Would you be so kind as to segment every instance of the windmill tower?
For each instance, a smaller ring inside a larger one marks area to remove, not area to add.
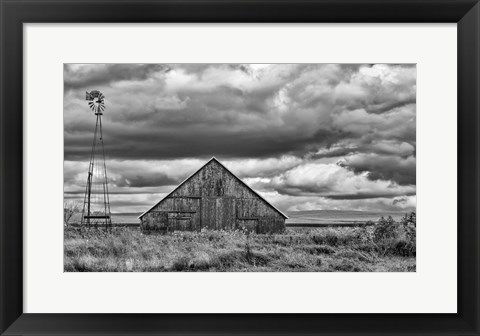
[[[100,91],[96,90],[90,92],[86,92],[86,99],[90,108],[94,113],[96,117],[96,122],[93,142],[87,179],[84,200],[81,223],[89,226],[102,224],[107,228],[112,226],[111,218],[105,157],[105,153],[103,139],[102,120],[101,118],[105,109],[104,96]]]

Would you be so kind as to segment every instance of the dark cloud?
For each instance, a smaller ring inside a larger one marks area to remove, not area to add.
[[[153,187],[162,186],[175,185],[182,181],[181,180],[169,177],[166,174],[158,173],[150,175],[131,175],[127,173],[123,175],[121,179],[115,179],[111,182],[118,187]]]
[[[110,85],[111,83],[124,80],[144,80],[148,78],[154,73],[160,71],[167,72],[171,69],[168,66],[160,64],[97,64],[87,65],[82,69],[73,69],[77,66],[74,64],[64,64],[64,87],[65,91],[84,88],[88,90],[91,87]]]
[[[141,190],[141,192],[140,193],[138,189],[136,190],[120,190],[122,191],[114,190],[109,190],[109,194],[112,195],[123,195],[140,194],[138,193],[145,194],[159,194],[158,190],[156,191]],[[86,190],[82,190],[78,189],[80,190],[70,191],[64,191],[64,195],[69,195],[69,197],[74,198],[78,198],[78,194],[83,196]],[[118,186],[113,182],[115,181],[111,181],[111,183],[109,182],[110,187],[111,185]]]
[[[105,126],[104,135],[106,151],[109,158],[124,159],[167,159],[189,157],[207,158],[214,156],[225,158],[242,157],[255,157],[259,158],[274,157],[287,154],[293,154],[300,156],[316,151],[320,147],[327,146],[346,135],[340,131],[321,129],[311,134],[295,134],[288,130],[274,130],[268,131],[252,129],[238,130],[230,128],[228,121],[212,131],[215,123],[210,124],[182,125],[166,120],[166,124],[156,130],[152,127],[135,129],[126,129],[120,124],[117,130],[114,125]],[[92,127],[86,125],[84,132],[75,135],[69,134],[65,138],[65,145],[69,150],[65,152],[65,159],[70,160],[84,160],[89,156],[91,149],[91,140],[86,137]],[[231,124],[236,124],[232,119]]]
[[[373,113],[378,114],[390,111],[392,109],[408,105],[415,104],[416,102],[416,97],[414,96],[412,97],[408,97],[407,99],[399,101],[395,101],[391,102],[390,101],[384,102],[377,104],[372,104],[370,105],[366,104],[363,106],[368,113]]]
[[[373,154],[358,154],[347,157],[345,160],[339,162],[338,164],[351,170],[357,173],[368,172],[368,178],[372,180],[391,180],[396,182],[401,185],[416,185],[416,160],[414,156],[410,156],[405,158],[397,156],[388,156]]]

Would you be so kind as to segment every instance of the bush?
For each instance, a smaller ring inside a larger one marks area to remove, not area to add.
[[[402,218],[401,223],[405,231],[406,237],[409,242],[414,244],[415,246],[416,238],[416,213],[414,212],[409,213],[411,214],[404,214],[406,215]]]
[[[379,220],[376,226],[375,227],[373,234],[373,239],[376,244],[395,238],[397,234],[397,224],[390,215],[386,221],[383,216]]]
[[[402,219],[400,223],[395,222],[390,215],[386,220],[382,216],[375,226],[373,233],[373,241],[375,244],[378,252],[383,255],[414,256],[416,255],[416,216],[415,212],[405,215]]]
[[[410,242],[405,240],[400,240],[396,241],[395,246],[390,250],[391,254],[396,255],[407,257],[410,256],[415,256],[416,254],[416,246]]]

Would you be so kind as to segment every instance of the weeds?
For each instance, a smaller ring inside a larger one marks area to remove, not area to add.
[[[405,216],[399,223],[389,218],[379,220],[375,225],[350,228],[316,228],[309,231],[297,231],[289,229],[283,234],[271,235],[255,234],[242,231],[217,231],[150,233],[146,234],[135,228],[124,228],[114,227],[109,234],[100,229],[76,227],[65,227],[64,256],[64,270],[68,272],[112,272],[215,271],[313,271],[330,272],[415,271],[416,239],[416,218],[414,213]]]

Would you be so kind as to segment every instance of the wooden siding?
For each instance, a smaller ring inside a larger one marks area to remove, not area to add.
[[[260,233],[282,232],[285,228],[285,219],[283,215],[255,193],[216,160],[214,158],[159,203],[141,217],[141,229],[150,229],[170,231],[175,230],[200,230],[204,228],[215,230],[226,230],[245,229]]]

